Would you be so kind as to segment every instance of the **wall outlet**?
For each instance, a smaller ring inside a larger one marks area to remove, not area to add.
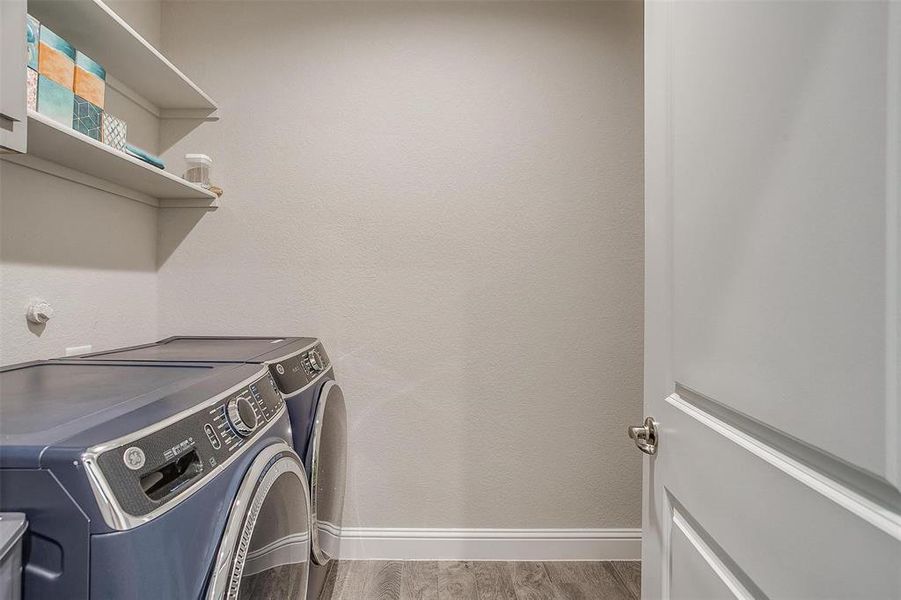
[[[83,346],[67,347],[65,350],[65,355],[66,357],[78,355],[88,353],[92,351],[92,345],[81,345]]]

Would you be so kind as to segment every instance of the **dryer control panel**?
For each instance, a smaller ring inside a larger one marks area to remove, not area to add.
[[[279,416],[284,407],[284,402],[271,375],[266,374],[252,382],[200,405],[174,422],[136,433],[134,438],[96,455],[96,463],[118,509],[134,518],[150,515],[217,472],[244,446],[265,430],[267,425]]]
[[[292,395],[304,389],[317,380],[330,369],[331,365],[330,361],[321,342],[318,342],[312,346],[300,352],[274,362],[270,364],[270,371],[275,380],[280,391],[286,395]]]

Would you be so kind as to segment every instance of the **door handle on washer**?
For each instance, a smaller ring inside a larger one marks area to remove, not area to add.
[[[658,444],[658,427],[656,421],[650,416],[645,419],[643,426],[632,426],[628,427],[628,434],[638,448],[643,452],[649,455],[656,455]]]

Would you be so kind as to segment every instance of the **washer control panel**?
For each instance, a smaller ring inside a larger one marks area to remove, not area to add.
[[[213,434],[207,436],[214,449],[217,442],[224,445],[229,452],[239,447],[261,427],[275,416],[284,404],[283,400],[271,375],[268,376],[228,396],[225,400],[209,409],[209,423]]]
[[[284,402],[272,376],[268,374],[213,402],[200,405],[199,409],[164,427],[120,446],[103,452],[97,458],[97,463],[118,503],[124,511],[133,516],[146,515],[198,483],[237,451],[265,429],[265,425],[279,416],[284,407]]]
[[[317,379],[331,367],[330,361],[321,343],[317,341],[315,345],[299,353],[275,362],[270,365],[270,371],[275,380],[280,391],[286,395],[290,395],[302,389]]]

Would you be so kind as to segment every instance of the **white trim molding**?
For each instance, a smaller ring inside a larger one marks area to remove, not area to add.
[[[641,530],[636,528],[604,529],[484,529],[450,528],[337,528],[328,524],[320,524],[319,538],[325,546],[337,551],[337,557],[346,560],[486,560],[490,561],[619,560],[641,560]]]

